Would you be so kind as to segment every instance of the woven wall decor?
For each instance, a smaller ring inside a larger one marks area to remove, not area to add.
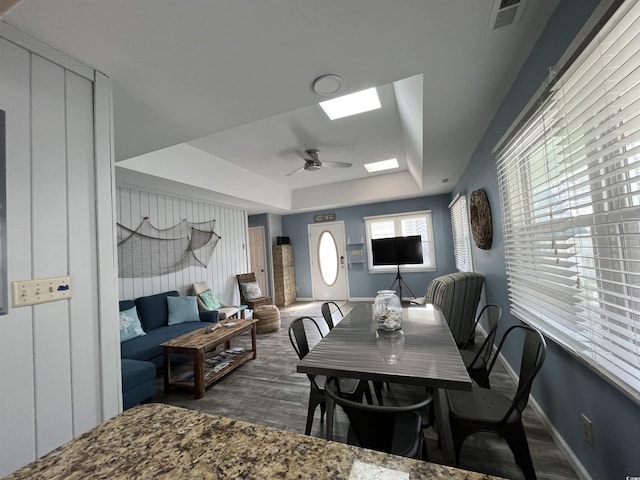
[[[486,193],[483,189],[479,189],[472,192],[470,196],[470,219],[473,237],[477,247],[484,250],[490,249],[492,241],[492,223],[490,207]]]
[[[134,278],[155,277],[183,270],[194,266],[206,268],[212,257],[215,248],[221,237],[214,232],[215,220],[211,220],[204,222],[194,223],[184,220],[175,226],[164,229],[160,229],[151,224],[148,217],[144,217],[139,226],[135,230],[117,223],[118,255],[118,269],[120,278]]]

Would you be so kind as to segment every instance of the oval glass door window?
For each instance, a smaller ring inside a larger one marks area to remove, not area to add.
[[[324,231],[320,236],[318,244],[318,263],[321,275],[323,280],[328,286],[332,286],[336,282],[338,275],[338,269],[339,265],[338,252],[336,242],[332,234],[328,231]]]

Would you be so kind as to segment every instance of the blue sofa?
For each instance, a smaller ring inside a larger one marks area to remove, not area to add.
[[[124,300],[119,302],[119,311],[126,311],[135,306],[145,334],[127,341],[121,342],[121,357],[123,393],[123,404],[124,410],[149,399],[155,394],[155,385],[156,367],[163,366],[163,351],[160,344],[184,334],[218,321],[218,311],[205,311],[199,312],[200,321],[182,323],[174,325],[168,325],[168,315],[167,296],[179,296],[178,291],[169,291],[154,295],[139,297],[134,300]]]

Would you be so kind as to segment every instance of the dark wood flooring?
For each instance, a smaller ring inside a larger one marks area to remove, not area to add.
[[[162,371],[157,378],[158,393],[153,401],[171,404],[290,431],[304,433],[309,387],[308,377],[295,371],[298,359],[288,339],[288,325],[292,319],[305,315],[321,319],[320,302],[296,303],[281,310],[282,325],[279,331],[258,336],[258,358],[244,365],[208,389],[203,399],[195,400],[188,392],[163,392]],[[462,448],[459,467],[466,469],[520,480],[523,476],[504,440],[494,435],[481,433],[469,437]],[[578,477],[530,407],[527,407],[524,417],[532,458],[539,479],[577,479]],[[385,403],[403,402],[422,393],[414,387],[393,384],[390,390],[384,389]],[[492,388],[510,394],[515,391],[515,383],[499,364],[491,376]],[[442,464],[442,456],[437,447],[437,433],[429,427],[425,431],[430,461]],[[348,424],[345,414],[338,410],[334,426],[334,441],[345,441]],[[318,407],[313,425],[312,436],[323,437],[324,433]],[[249,339],[244,337],[234,344],[249,344]],[[348,303],[343,306],[343,313],[348,312],[353,305]],[[313,346],[319,339],[318,335],[309,337]]]

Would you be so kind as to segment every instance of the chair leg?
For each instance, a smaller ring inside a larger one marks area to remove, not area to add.
[[[313,421],[313,417],[315,409],[315,406],[310,399],[309,401],[307,417],[306,421],[305,434],[306,435],[310,435]]]
[[[429,459],[426,441],[423,434],[421,433],[422,438],[421,441],[421,452],[420,459],[424,461],[429,461]]]
[[[321,411],[321,423],[323,423],[326,406],[325,402],[312,394],[310,394],[308,406],[308,410],[305,430],[305,434],[310,435],[312,427],[313,420],[315,412],[317,406],[320,405]]]
[[[522,424],[515,426],[510,432],[503,434],[514,456],[515,461],[521,468],[526,480],[536,480],[536,476],[524,428]]]
[[[451,432],[452,440],[454,451],[454,464],[455,466],[459,465],[459,461],[461,449],[462,446],[467,437],[473,433],[474,433],[474,430],[470,430],[461,425],[457,425],[451,424]]]

